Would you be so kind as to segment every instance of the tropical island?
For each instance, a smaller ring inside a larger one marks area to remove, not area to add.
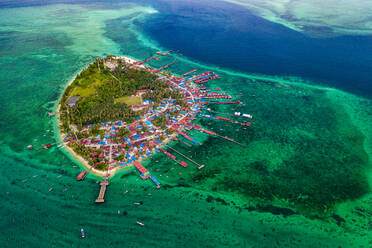
[[[207,134],[220,137],[235,143],[233,139],[219,135],[191,122],[197,117],[212,118],[244,126],[249,126],[251,122],[238,122],[225,118],[201,113],[206,104],[241,104],[241,101],[211,101],[211,99],[233,99],[218,88],[211,90],[203,84],[218,77],[214,72],[205,72],[193,76],[197,69],[185,73],[180,76],[173,75],[170,71],[165,70],[169,65],[154,69],[143,65],[151,59],[156,60],[160,57],[155,57],[142,61],[136,61],[126,57],[109,56],[105,58],[98,58],[91,64],[77,75],[70,83],[63,94],[58,107],[58,117],[62,141],[69,151],[82,162],[87,169],[96,174],[107,178],[120,168],[135,166],[143,179],[150,178],[159,187],[159,182],[143,166],[140,161],[149,157],[153,152],[161,152],[184,167],[189,165],[161,147],[166,146],[178,155],[196,165],[200,169],[204,167],[181,153],[168,146],[167,142],[172,139],[177,140],[177,135],[181,135],[184,139],[194,145],[199,143],[185,132],[193,128]],[[235,115],[247,118],[253,117],[235,112]],[[170,54],[158,52],[157,55],[166,56]]]

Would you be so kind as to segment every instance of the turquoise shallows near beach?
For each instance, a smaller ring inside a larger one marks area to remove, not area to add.
[[[252,247],[371,247],[372,197],[370,186],[372,182],[371,162],[372,148],[372,99],[355,95],[323,84],[293,76],[277,76],[237,71],[203,62],[188,56],[182,56],[169,70],[181,74],[196,68],[201,71],[215,71],[221,78],[208,83],[211,88],[219,87],[245,103],[238,106],[213,106],[213,110],[227,113],[236,111],[253,114],[252,126],[246,130],[225,123],[207,119],[198,119],[201,125],[222,135],[228,136],[246,145],[241,147],[223,140],[192,132],[195,138],[204,144],[190,148],[176,141],[171,145],[207,167],[199,171],[190,167],[183,168],[159,153],[143,163],[160,181],[162,187],[159,191],[149,181],[144,181],[133,171],[118,172],[111,180],[104,205],[94,204],[99,188],[99,178],[89,174],[83,183],[74,179],[82,168],[68,153],[55,147],[37,152],[25,148],[30,144],[35,147],[54,142],[57,138],[58,129],[55,117],[48,117],[48,111],[55,111],[59,98],[70,80],[97,57],[112,54],[144,59],[159,50],[165,51],[173,47],[164,47],[144,31],[140,25],[162,13],[149,4],[119,3],[87,3],[81,4],[54,4],[0,9],[0,147],[1,227],[0,240],[3,247]],[[153,67],[159,67],[173,60],[172,56],[150,63]],[[80,237],[80,228],[85,229],[86,239]],[[138,220],[146,226],[135,225]],[[143,201],[139,207],[133,203]]]

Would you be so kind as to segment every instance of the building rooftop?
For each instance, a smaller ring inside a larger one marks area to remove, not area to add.
[[[68,105],[73,106],[74,106],[77,101],[79,100],[80,96],[73,96],[75,97],[70,97],[67,102]]]

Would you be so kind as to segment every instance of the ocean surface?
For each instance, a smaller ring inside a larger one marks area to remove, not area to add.
[[[239,6],[221,1],[62,1],[0,0],[0,177],[1,197],[0,240],[3,247],[279,247],[372,247],[372,196],[370,187],[372,180],[371,164],[372,144],[372,36],[352,36],[314,37],[264,19]],[[124,55],[143,60],[160,50],[165,51],[170,49],[182,53],[182,57],[172,55],[150,64],[157,68],[177,58],[170,71],[181,74],[196,68],[200,71],[214,70],[221,78],[208,83],[211,88],[220,87],[244,103],[238,106],[213,106],[212,111],[231,114],[235,111],[253,114],[252,126],[246,129],[209,119],[198,119],[199,124],[222,135],[228,136],[246,145],[241,146],[201,134],[191,132],[202,144],[190,148],[181,142],[172,142],[173,146],[207,167],[200,171],[194,167],[182,168],[158,153],[144,163],[163,185],[159,191],[149,182],[143,181],[130,169],[114,176],[108,189],[105,204],[93,204],[99,190],[99,178],[90,174],[84,182],[77,182],[75,177],[83,168],[63,150],[54,147],[48,150],[30,151],[26,147],[31,144],[36,147],[57,141],[58,128],[54,117],[48,117],[48,111],[55,111],[58,100],[69,81],[95,58],[111,54]],[[80,228],[86,231],[86,239],[80,239]],[[144,227],[136,225],[136,220],[145,223]],[[143,201],[139,207],[133,203]]]

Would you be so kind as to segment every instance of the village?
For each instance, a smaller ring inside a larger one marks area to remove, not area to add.
[[[140,99],[130,107],[133,112],[139,112],[140,116],[135,118],[134,122],[128,123],[122,120],[102,122],[83,126],[79,133],[88,134],[79,138],[74,131],[77,127],[72,127],[73,131],[62,135],[63,142],[68,148],[79,143],[89,150],[89,159],[85,158],[90,170],[101,171],[105,172],[105,179],[101,183],[101,191],[95,203],[104,202],[104,196],[109,177],[113,175],[117,169],[133,166],[138,170],[141,178],[145,180],[150,179],[160,189],[160,183],[140,162],[156,152],[161,152],[184,168],[191,164],[200,170],[205,166],[198,163],[182,153],[167,145],[170,140],[179,140],[188,146],[200,144],[199,142],[190,136],[187,132],[192,129],[242,145],[231,138],[220,135],[191,122],[197,118],[210,118],[242,126],[250,126],[250,122],[243,119],[251,119],[252,115],[235,112],[234,115],[241,117],[242,121],[236,121],[223,117],[217,116],[206,106],[212,104],[243,104],[239,101],[231,101],[232,97],[223,92],[220,88],[208,89],[204,84],[219,77],[212,71],[196,74],[197,68],[178,76],[162,72],[168,65],[156,70],[142,65],[150,60],[136,61],[123,57],[112,57],[104,59],[104,66],[114,70],[120,60],[126,58],[125,63],[139,70],[144,70],[155,75],[169,86],[169,90],[181,93],[184,105],[177,104],[177,99],[167,98],[161,99],[161,104],[156,104],[150,99],[143,98],[150,90],[146,89],[138,90],[130,97]],[[71,96],[66,103],[72,109],[79,100],[79,96]],[[77,180],[83,180],[88,173],[85,169],[77,176]],[[157,53],[165,57],[170,53]],[[95,132],[97,135],[86,136]]]

